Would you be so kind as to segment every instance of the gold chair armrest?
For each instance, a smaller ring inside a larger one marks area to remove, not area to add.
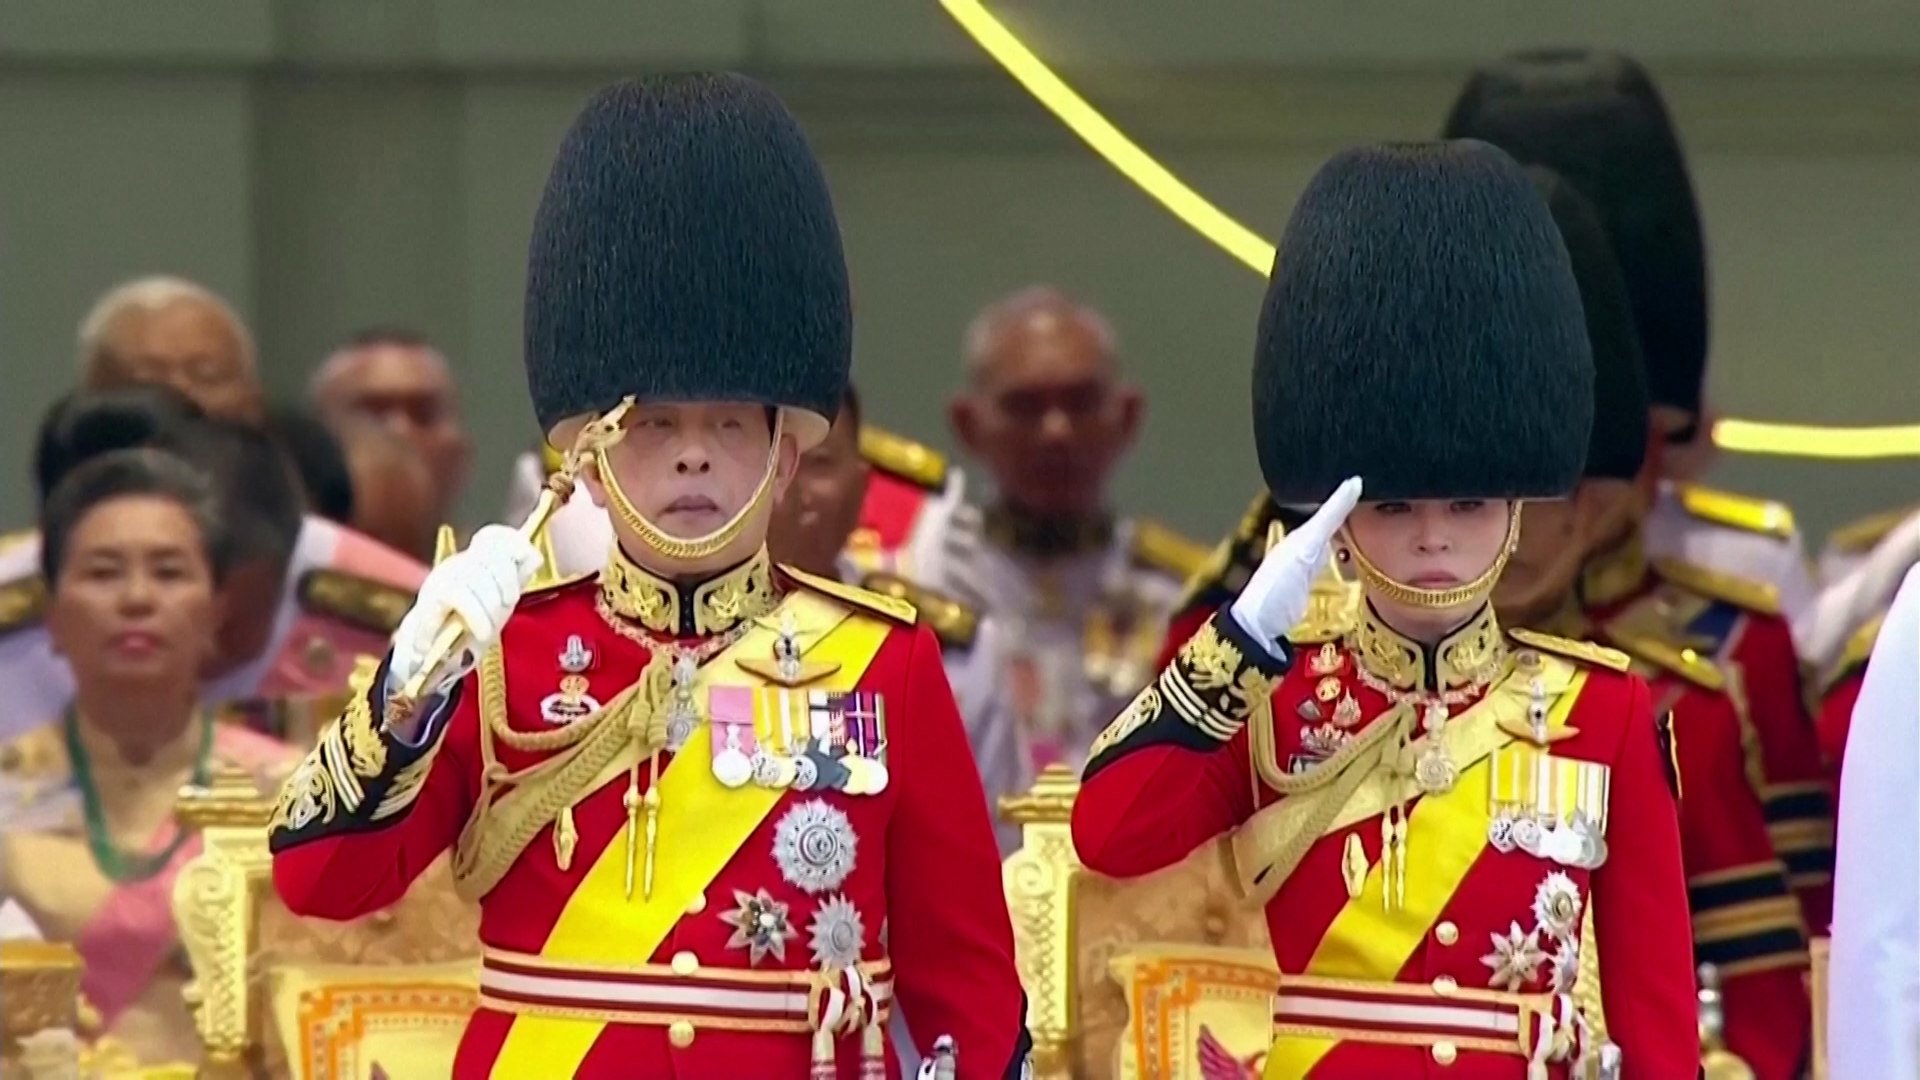
[[[265,828],[273,809],[272,799],[258,790],[253,775],[241,768],[222,768],[205,787],[184,787],[175,810],[181,825],[200,833],[202,850],[183,867],[175,882],[172,900],[173,913],[193,974],[184,992],[207,1056],[203,1078],[248,1077],[249,1050],[258,1043],[259,1023],[248,967],[255,950],[259,891],[270,877],[271,860]]]

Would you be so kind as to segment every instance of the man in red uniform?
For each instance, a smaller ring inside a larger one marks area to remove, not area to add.
[[[1811,1011],[1804,982],[1809,963],[1804,927],[1783,866],[1772,849],[1756,775],[1750,778],[1741,717],[1718,665],[1635,623],[1595,623],[1580,609],[1577,586],[1587,551],[1616,546],[1621,533],[1642,527],[1648,405],[1638,341],[1614,257],[1591,204],[1554,172],[1529,168],[1555,216],[1580,283],[1595,369],[1594,421],[1581,484],[1571,499],[1529,507],[1515,554],[1493,597],[1506,622],[1620,648],[1650,685],[1656,716],[1671,715],[1675,760],[1681,784],[1680,821],[1697,963],[1713,965],[1721,980],[1725,1044],[1764,1080],[1800,1077],[1809,1045]]]
[[[1656,432],[1671,439],[1667,421],[1682,415],[1698,419],[1700,373],[1705,362],[1706,299],[1698,215],[1680,146],[1658,93],[1641,65],[1619,54],[1558,51],[1510,56],[1481,69],[1470,79],[1448,118],[1447,135],[1491,141],[1526,163],[1552,167],[1595,203],[1620,265],[1644,350]],[[1831,794],[1801,687],[1800,668],[1778,585],[1674,559],[1648,559],[1643,530],[1630,530],[1624,543],[1590,563],[1581,592],[1591,614],[1607,623],[1644,604],[1634,618],[1662,624],[1661,634],[1718,663],[1734,681],[1729,690],[1744,705],[1757,734],[1773,843],[1788,867],[1807,925],[1816,934],[1825,932],[1831,912],[1833,825]],[[1662,465],[1656,454],[1647,469],[1657,475]]]
[[[1077,852],[1094,871],[1135,875],[1174,863],[1211,836],[1231,831],[1232,870],[1250,899],[1265,904],[1280,973],[1267,1078],[1481,1077],[1694,1076],[1699,1062],[1675,799],[1645,685],[1612,650],[1500,627],[1487,600],[1516,538],[1519,500],[1563,496],[1578,480],[1592,407],[1592,372],[1578,289],[1549,213],[1511,158],[1480,143],[1370,147],[1338,156],[1307,186],[1281,243],[1262,316],[1253,379],[1256,437],[1264,478],[1279,504],[1326,503],[1268,553],[1244,590],[1214,615],[1094,745],[1072,819]],[[1357,570],[1366,599],[1350,629],[1321,641],[1289,640],[1336,534],[1341,561]]]
[[[346,919],[389,904],[448,846],[457,886],[481,905],[481,1006],[470,1023],[453,1071],[464,1077],[872,1077],[896,1072],[884,1034],[897,999],[923,1054],[951,1036],[963,1077],[1018,1076],[1027,1063],[1023,1008],[991,828],[933,635],[906,604],[771,565],[763,545],[772,501],[840,404],[851,357],[847,277],[828,190],[796,124],[770,92],[741,77],[696,75],[617,84],[593,98],[565,139],[535,222],[528,277],[525,362],[537,418],[554,446],[592,446],[586,484],[618,540],[600,574],[521,596],[540,558],[519,532],[493,526],[432,572],[384,663],[284,790],[271,831],[276,889],[296,913]],[[469,641],[450,673],[428,654],[450,617]]]

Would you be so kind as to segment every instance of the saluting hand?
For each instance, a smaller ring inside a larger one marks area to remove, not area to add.
[[[1361,477],[1347,478],[1313,516],[1269,550],[1229,610],[1234,621],[1278,658],[1286,635],[1306,613],[1313,581],[1326,563],[1332,539],[1359,500],[1362,490]]]

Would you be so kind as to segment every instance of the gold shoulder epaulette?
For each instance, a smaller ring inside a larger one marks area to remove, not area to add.
[[[1632,658],[1617,649],[1524,629],[1515,628],[1508,631],[1509,635],[1521,644],[1566,658],[1624,673],[1630,670]]]
[[[783,573],[801,584],[845,603],[904,625],[914,625],[918,619],[918,611],[911,602],[807,573],[783,564],[780,568]]]
[[[864,459],[874,467],[931,491],[944,490],[950,466],[944,455],[913,440],[870,426],[862,426],[859,436],[859,448]]]
[[[1915,513],[1920,513],[1920,506],[1909,505],[1878,512],[1835,529],[1828,537],[1828,546],[1837,552],[1850,555],[1863,555],[1873,550],[1887,534]]]
[[[1717,692],[1724,690],[1726,685],[1725,676],[1718,666],[1695,650],[1681,647],[1648,634],[1608,627],[1607,637],[1631,658],[1649,666],[1679,677],[1710,691]]]
[[[39,624],[44,614],[47,602],[47,592],[42,576],[34,573],[0,585],[0,637]]]
[[[1208,565],[1210,549],[1162,524],[1137,518],[1133,524],[1131,555],[1136,562],[1184,581],[1195,576]]]
[[[1770,583],[1757,581],[1675,560],[1655,560],[1654,571],[1666,581],[1707,598],[1724,602],[1749,611],[1769,615],[1778,615],[1781,611],[1778,587]]]
[[[958,600],[918,585],[896,575],[883,572],[874,572],[863,578],[862,587],[870,591],[911,605],[945,645],[960,649],[971,648],[978,631],[979,615],[974,609]]]
[[[1886,613],[1882,612],[1857,629],[1849,638],[1840,655],[1833,665],[1827,678],[1823,680],[1822,693],[1866,664],[1872,652]]]
[[[297,594],[302,607],[311,612],[338,619],[360,629],[379,634],[391,634],[414,603],[417,595],[412,591],[345,571],[330,569],[314,569],[305,573],[298,583]]]
[[[1710,523],[1784,539],[1793,536],[1795,529],[1794,517],[1790,508],[1779,502],[1689,484],[1679,486],[1678,493],[1681,505],[1691,516]]]

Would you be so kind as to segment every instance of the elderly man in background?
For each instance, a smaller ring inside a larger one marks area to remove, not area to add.
[[[1205,550],[1157,525],[1117,514],[1110,503],[1110,477],[1137,437],[1145,406],[1141,391],[1120,375],[1115,335],[1102,315],[1052,287],[1021,290],[989,307],[975,320],[966,337],[967,387],[950,405],[950,420],[959,442],[993,480],[993,502],[957,510],[949,527],[910,556],[917,580],[991,617],[1001,629],[977,676],[1001,688],[1011,710],[1012,731],[1030,771],[1055,763],[1077,767],[1095,734],[1153,672],[1159,644],[1186,577],[1204,562]]]
[[[163,384],[178,390],[211,415],[257,425],[265,421],[265,396],[259,377],[254,339],[230,304],[203,286],[179,277],[149,276],[122,284],[102,295],[82,321],[79,332],[79,359],[82,386],[93,390],[136,384]]]
[[[472,441],[464,425],[457,386],[444,355],[421,334],[396,327],[362,330],[333,352],[315,373],[308,388],[311,405],[341,439],[351,459],[353,440],[372,427],[384,428],[412,448],[434,480],[425,509],[434,525],[451,520],[465,487],[472,459]],[[430,553],[431,541],[425,550],[406,549],[422,556]]]

